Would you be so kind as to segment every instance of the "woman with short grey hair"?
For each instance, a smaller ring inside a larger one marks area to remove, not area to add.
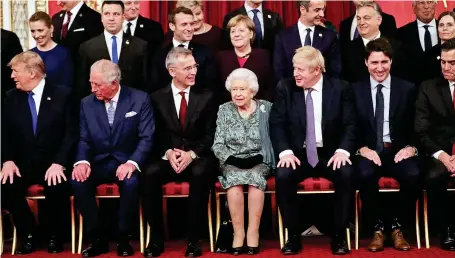
[[[212,149],[215,155],[219,159],[222,175],[218,177],[223,188],[227,190],[227,198],[234,231],[234,236],[231,253],[236,255],[245,251],[243,245],[245,237],[244,224],[244,207],[243,186],[248,185],[248,229],[246,234],[248,254],[257,254],[259,250],[259,227],[264,201],[264,192],[266,188],[267,179],[275,165],[273,150],[269,135],[269,113],[272,105],[269,101],[253,99],[259,89],[258,79],[252,71],[244,68],[238,68],[229,75],[226,81],[226,89],[230,92],[232,101],[226,103],[220,106],[218,113],[216,130],[214,143]]]

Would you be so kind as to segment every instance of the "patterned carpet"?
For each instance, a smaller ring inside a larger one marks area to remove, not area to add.
[[[399,252],[390,247],[386,248],[384,252],[376,253],[370,253],[364,248],[367,244],[368,240],[361,241],[359,250],[354,250],[351,254],[345,257],[362,258],[436,258],[455,258],[455,252],[449,252],[441,250],[437,245],[437,242],[433,243],[432,248],[428,249],[417,249],[414,245],[414,249],[408,252]],[[290,256],[293,257],[317,258],[324,257],[339,257],[331,254],[329,247],[330,238],[324,237],[315,237],[307,238],[303,238],[304,249],[302,253],[296,256]],[[186,245],[185,241],[181,240],[166,242],[166,252],[160,257],[167,258],[172,258],[183,257],[185,251]],[[283,257],[279,251],[279,241],[266,240],[261,242],[262,249],[260,254],[256,255],[255,258]],[[81,255],[71,255],[70,246],[68,245],[65,252],[57,255],[50,255],[44,250],[39,250],[32,254],[22,257],[47,258],[49,257],[54,258],[78,257]],[[207,242],[203,242],[204,252],[202,257],[210,258],[223,257],[228,257],[231,255],[215,254],[209,252],[209,246]],[[111,243],[110,253],[98,257],[105,258],[117,257],[115,251],[115,244]],[[13,257],[10,253],[11,247],[11,243],[7,241],[5,248],[5,252],[1,257]],[[137,251],[133,257],[143,257],[141,253]],[[138,243],[134,243],[134,247],[138,250]],[[252,257],[243,254],[241,257]]]

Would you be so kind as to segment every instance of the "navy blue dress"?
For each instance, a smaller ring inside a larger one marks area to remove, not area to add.
[[[73,66],[70,55],[69,51],[64,47],[60,45],[56,45],[53,49],[46,51],[41,51],[36,47],[30,50],[38,53],[43,60],[46,70],[46,80],[55,85],[63,85],[69,87],[73,87]]]

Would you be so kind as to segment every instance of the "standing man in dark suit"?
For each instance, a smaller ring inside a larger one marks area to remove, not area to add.
[[[451,39],[442,44],[441,49],[441,66],[443,77],[438,78],[424,82],[420,87],[416,103],[416,112],[414,128],[419,138],[422,150],[429,156],[428,165],[428,172],[426,180],[426,188],[430,210],[435,222],[439,224],[441,248],[445,250],[455,251],[455,224],[453,219],[455,216],[455,211],[454,200],[450,198],[447,191],[447,187],[449,180],[454,180],[455,174],[455,92],[454,88],[455,76],[455,39]]]
[[[12,58],[23,51],[21,44],[19,39],[15,33],[7,30],[1,29],[1,67],[2,71],[1,80],[1,88],[2,104],[3,102],[3,96],[5,96],[5,93],[11,89],[15,88],[15,84],[13,79],[11,78],[11,74],[12,70],[8,65]]]
[[[214,138],[216,114],[216,108],[212,92],[204,88],[194,87],[198,66],[190,50],[183,48],[172,48],[167,56],[165,65],[173,79],[167,87],[152,93],[152,104],[155,110],[157,128],[156,133],[156,147],[153,152],[151,165],[145,171],[144,200],[145,213],[148,222],[151,226],[151,240],[144,252],[144,257],[159,257],[164,251],[162,213],[162,186],[168,182],[177,181],[185,181],[190,183],[188,207],[187,212],[183,211],[182,219],[188,219],[188,246],[184,256],[195,257],[202,255],[202,250],[199,241],[201,228],[205,228],[203,218],[206,210],[210,189],[214,182],[217,169],[216,159],[211,150]]]
[[[172,80],[172,78],[165,66],[166,58],[170,50],[176,47],[182,47],[191,50],[198,66],[196,77],[198,83],[196,87],[202,87],[210,89],[214,92],[217,88],[218,80],[218,74],[213,54],[211,52],[209,47],[191,41],[194,34],[194,29],[192,25],[194,18],[192,11],[190,9],[183,7],[177,7],[170,12],[169,19],[169,27],[173,32],[173,38],[171,42],[166,45],[156,53],[152,64],[151,79],[152,83],[148,83],[147,92],[154,92],[160,89],[167,87]]]
[[[73,62],[73,66],[76,70],[79,66],[79,48],[82,43],[100,34],[103,30],[103,26],[101,22],[101,17],[99,13],[88,6],[81,0],[63,0],[59,2],[63,9],[52,17],[52,23],[54,27],[54,31],[52,39],[58,44],[65,46],[70,51]]]
[[[0,178],[2,183],[1,194],[2,208],[8,209],[13,216],[21,246],[16,250],[16,254],[27,254],[34,251],[36,241],[33,237],[35,229],[35,220],[25,198],[28,187],[38,183],[44,187],[46,214],[44,224],[49,238],[48,253],[58,253],[63,251],[61,228],[64,227],[62,219],[65,215],[63,204],[68,204],[69,192],[65,170],[71,165],[77,139],[77,130],[76,107],[69,88],[50,84],[45,79],[45,68],[42,59],[34,52],[28,51],[15,56],[10,63],[13,71],[11,76],[16,83],[16,88],[7,92],[2,112],[2,167]]]
[[[277,81],[292,76],[293,67],[293,63],[292,59],[294,55],[295,50],[303,46],[312,46],[320,51],[324,57],[327,69],[327,75],[333,77],[339,77],[341,73],[341,59],[338,39],[335,32],[316,24],[323,18],[326,6],[326,1],[307,0],[305,1],[297,1],[297,6],[300,11],[300,17],[297,24],[284,30],[276,37],[273,64]]]
[[[438,32],[437,24],[435,18],[436,0],[432,1],[413,1],[412,4],[413,10],[416,16],[416,20],[405,25],[398,30],[397,37],[403,44],[404,50],[407,50],[407,56],[411,59],[410,64],[412,64],[412,76],[409,78],[418,85],[425,80],[432,79],[440,74],[440,60],[439,60],[429,53],[433,47],[439,45]]]
[[[146,93],[135,89],[120,85],[121,71],[117,65],[107,60],[100,60],[93,64],[91,68],[90,81],[93,94],[83,99],[81,103],[80,114],[80,139],[71,181],[77,206],[83,217],[90,239],[90,246],[82,252],[83,256],[93,257],[108,251],[107,237],[100,232],[99,214],[96,200],[94,194],[97,186],[104,183],[117,183],[120,189],[120,205],[118,213],[118,236],[117,255],[122,256],[133,256],[133,250],[129,242],[130,224],[131,218],[138,209],[139,191],[139,175],[145,166],[152,147],[154,130],[154,121],[150,98]]]
[[[361,1],[357,0],[352,1],[356,9],[355,14],[341,21],[340,26],[339,38],[340,40],[341,49],[345,49],[349,44],[352,41],[360,36],[359,32],[357,28],[357,10],[358,6]],[[379,8],[382,18],[382,22],[379,28],[384,35],[388,37],[393,37],[396,35],[397,27],[396,22],[394,16],[388,14],[384,12]]]
[[[332,79],[322,74],[325,69],[324,59],[320,51],[310,46],[305,46],[297,50],[293,58],[294,68],[294,78],[283,79],[278,83],[273,105],[270,116],[270,133],[273,147],[280,160],[277,165],[276,182],[276,192],[280,210],[283,215],[284,226],[288,229],[289,239],[281,250],[282,254],[297,254],[302,248],[301,243],[299,225],[297,186],[300,182],[309,177],[325,177],[332,181],[335,187],[334,234],[332,238],[331,249],[333,254],[348,254],[349,250],[346,241],[346,230],[348,223],[350,203],[354,195],[354,174],[349,157],[355,150],[355,111],[352,91],[347,84],[337,79]]]
[[[223,29],[226,30],[228,22],[230,21],[230,19],[240,14],[243,15],[247,15],[254,22],[256,31],[256,36],[254,42],[252,43],[252,47],[257,48],[263,48],[269,50],[270,53],[273,53],[276,35],[285,27],[278,13],[274,12],[263,7],[263,0],[246,0],[243,6],[225,15],[223,22]],[[227,46],[233,47],[231,43],[228,30],[226,33],[225,41]]]
[[[409,75],[407,64],[407,60],[404,55],[401,43],[383,34],[380,30],[380,24],[382,24],[382,18],[380,8],[376,2],[368,1],[363,1],[358,4],[357,11],[357,25],[360,36],[352,41],[345,48],[341,50],[342,59],[343,63],[342,68],[342,78],[347,81],[352,83],[367,79],[368,79],[370,75],[366,66],[365,65],[365,45],[372,40],[382,37],[386,37],[391,44],[395,55],[392,64],[391,73],[395,76],[406,79]]]
[[[123,0],[125,7],[125,11],[124,15],[125,19],[123,23],[123,27],[124,33],[131,36],[135,36],[147,42],[148,46],[148,53],[149,57],[148,60],[151,60],[155,52],[160,48],[164,38],[164,33],[161,24],[153,20],[144,17],[139,14],[140,4],[140,0]]]
[[[369,252],[384,251],[384,231],[391,232],[391,238],[395,249],[402,251],[410,250],[410,246],[403,236],[402,227],[402,222],[409,218],[409,211],[413,211],[419,192],[420,171],[414,158],[417,154],[415,139],[413,131],[413,122],[415,106],[416,87],[412,83],[390,76],[390,70],[394,52],[386,39],[380,38],[369,42],[366,47],[366,57],[365,62],[370,75],[369,79],[355,83],[353,87],[356,99],[357,121],[357,132],[358,154],[357,165],[359,174],[358,179],[365,217],[369,218],[374,217],[373,223],[362,223],[374,231],[374,236],[368,247]],[[379,198],[378,180],[383,176],[390,176],[396,179],[400,185],[399,197],[395,203],[382,204]],[[391,216],[386,216],[383,211],[387,209]],[[388,209],[391,205],[393,209]]]
[[[137,37],[129,35],[123,32],[122,27],[123,25],[124,5],[122,1],[104,1],[101,8],[102,12],[102,22],[104,26],[104,33],[82,44],[79,51],[81,59],[79,74],[80,81],[78,89],[79,96],[82,98],[90,94],[89,78],[90,66],[97,61],[102,59],[106,59],[110,60],[119,66],[122,72],[121,84],[130,87],[144,90],[147,83],[147,42]]]

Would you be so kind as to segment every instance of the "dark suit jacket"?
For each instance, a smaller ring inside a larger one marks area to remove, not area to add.
[[[273,73],[269,52],[265,49],[252,49],[251,54],[242,68],[248,69],[255,73],[258,79],[259,86],[259,90],[256,96],[259,99],[272,100],[276,84]],[[231,100],[230,93],[226,91],[225,84],[227,78],[231,72],[240,67],[237,56],[234,50],[226,50],[219,53],[217,57],[217,62],[220,73],[220,92],[225,93],[221,96],[223,103]]]
[[[390,136],[393,148],[397,152],[408,145],[412,146],[416,146],[413,128],[413,121],[415,110],[416,88],[414,84],[395,77],[391,77],[389,112],[389,122]],[[376,125],[373,106],[371,84],[369,79],[352,84],[356,100],[357,128],[357,132],[356,136],[358,144],[358,149],[366,146],[374,151],[376,144]]]
[[[73,62],[76,69],[79,65],[79,48],[82,43],[98,35],[103,32],[104,28],[101,22],[101,15],[96,11],[92,9],[85,4],[83,4],[79,11],[76,15],[73,22],[68,30],[67,35],[65,39],[61,39],[61,32],[65,15],[65,11],[61,11],[52,16],[52,23],[54,27],[53,40],[57,43],[66,47],[71,53]]]
[[[153,151],[152,158],[156,160],[160,159],[168,149],[178,148],[182,148],[186,151],[192,150],[200,157],[205,157],[212,155],[211,150],[213,143],[215,130],[216,112],[216,108],[212,92],[206,89],[192,86],[190,90],[187,112],[183,130],[180,124],[174,102],[171,86],[169,85],[165,88],[161,89],[151,94],[152,102],[155,111],[156,123],[156,147]]]
[[[323,76],[322,103],[322,132],[325,156],[330,157],[338,149],[343,149],[349,152],[353,155],[355,151],[355,123],[356,123],[354,98],[351,87],[346,83],[340,80]],[[273,106],[270,115],[270,134],[273,147],[277,155],[285,150],[292,150],[296,155],[305,153],[303,146],[305,141],[306,123],[306,114],[304,90],[296,85],[293,79],[288,78],[283,80],[278,83]]]
[[[134,36],[129,36],[124,33],[118,64],[121,70],[121,85],[123,85],[143,90],[148,83],[147,80],[147,43],[141,39]],[[104,34],[102,34],[82,44],[80,48],[81,64],[80,62],[78,90],[81,98],[82,98],[90,94],[90,85],[89,81],[91,65],[97,61],[103,59],[111,60]]]
[[[29,171],[31,173],[36,169],[40,173],[44,173],[52,163],[57,163],[69,169],[73,161],[78,134],[77,113],[77,109],[71,91],[68,87],[53,85],[46,83],[44,88],[39,110],[37,121],[36,135],[33,134],[31,113],[28,102],[28,93],[15,89],[10,90],[6,95],[4,106],[2,110],[2,163],[9,160],[14,161],[19,168],[21,172]]]
[[[404,49],[407,53],[410,60],[409,64],[412,65],[412,74],[410,78],[414,83],[419,84],[427,80],[432,79],[440,75],[440,60],[436,58],[440,55],[440,50],[439,43],[432,48],[436,49],[423,50],[420,42],[417,21],[414,21],[409,23],[398,29],[397,38],[403,43]]]
[[[419,138],[421,147],[427,155],[432,155],[437,151],[442,150],[446,152],[450,155],[452,151],[452,146],[455,142],[455,113],[448,81],[441,77],[439,77],[434,79],[426,81],[420,86],[416,103],[416,114],[414,124],[414,129]]]
[[[19,39],[15,33],[7,30],[1,29],[1,87],[1,96],[5,96],[5,93],[9,90],[15,88],[15,83],[13,79],[11,79],[11,75],[12,71],[10,67],[7,66],[13,57],[24,51],[23,50]]]
[[[342,51],[342,59],[343,63],[342,68],[342,78],[347,81],[351,83],[361,81],[367,79],[370,75],[367,68],[365,64],[365,46],[361,37],[360,37],[349,43],[348,47]],[[391,45],[393,50],[393,54],[391,72],[392,75],[400,78],[409,80],[410,75],[411,71],[409,65],[409,61],[406,55],[405,50],[403,50],[402,44],[398,41],[393,39],[387,38]]]
[[[218,72],[216,68],[215,58],[207,46],[193,42],[189,42],[189,49],[192,50],[196,63],[199,64],[198,70],[196,76],[196,86],[210,89],[213,91],[218,88],[217,84],[219,81]],[[166,56],[173,47],[173,43],[170,42],[158,51],[153,59],[151,74],[151,82],[147,86],[147,92],[151,93],[155,91],[166,87],[173,80],[166,68],[165,63]]]
[[[351,33],[351,28],[352,24],[355,14],[343,20],[340,24],[340,28],[339,37],[342,51],[344,51],[345,47],[348,46],[351,41],[350,37]],[[385,36],[389,37],[393,37],[395,36],[397,31],[397,27],[396,22],[394,16],[388,14],[383,12],[382,15],[382,22],[379,28],[381,32]]]
[[[146,93],[135,89],[121,86],[119,98],[115,112],[114,122],[112,128],[109,125],[105,102],[97,99],[93,94],[84,98],[81,102],[80,115],[80,138],[76,160],[78,161],[85,160],[95,165],[110,159],[114,159],[122,164],[130,160],[135,161],[141,169],[146,165],[153,142],[153,137],[155,128],[154,119],[150,98]],[[135,114],[127,116],[133,112]]]
[[[300,37],[297,24],[284,30],[276,37],[275,44],[275,48],[273,60],[273,65],[277,81],[280,81],[281,79],[293,76],[293,66],[292,59],[295,53],[295,50],[303,46]],[[339,45],[336,33],[329,29],[319,26],[315,26],[315,29],[312,44],[313,47],[320,50],[325,59],[327,75],[329,76],[338,78],[341,73],[341,59]]]
[[[272,54],[274,50],[275,39],[276,35],[285,27],[281,19],[279,14],[270,10],[266,9],[262,5],[263,14],[264,26],[263,24],[264,30],[264,35],[261,47],[267,49]],[[243,6],[225,15],[223,22],[223,27],[222,27],[225,31],[225,42],[226,47],[232,48],[233,47],[229,37],[230,32],[226,30],[229,20],[234,17],[240,14],[248,16],[248,15],[244,6]],[[255,47],[256,41],[251,45]]]
[[[148,46],[148,52],[150,59],[151,59],[156,51],[159,50],[164,38],[164,32],[161,24],[153,20],[144,17],[139,14],[137,22],[137,25],[134,32],[134,36],[139,38],[147,42]]]

